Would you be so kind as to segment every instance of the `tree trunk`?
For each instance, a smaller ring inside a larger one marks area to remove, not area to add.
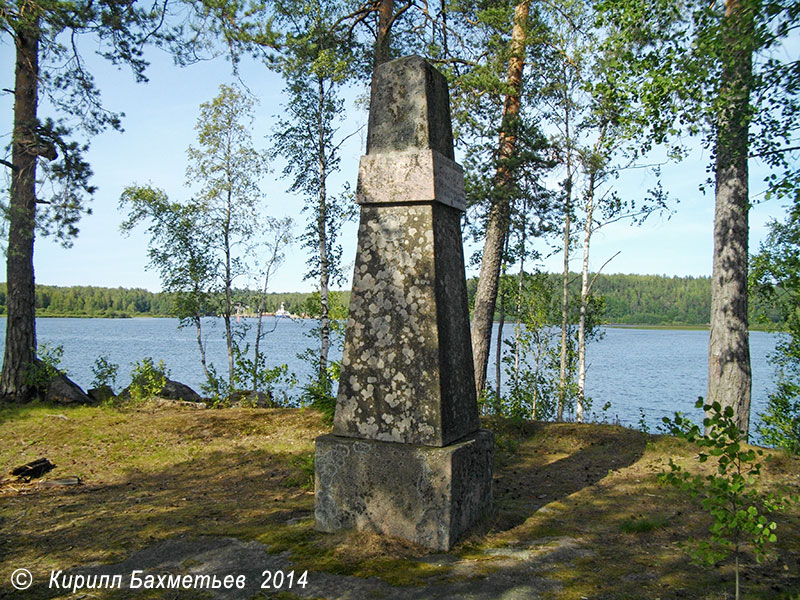
[[[519,379],[521,364],[521,330],[524,272],[526,249],[527,215],[528,206],[527,202],[523,199],[523,211],[521,227],[520,252],[520,267],[517,284],[517,294],[516,311],[517,317],[515,327],[515,348],[514,389],[516,393],[519,389]]]
[[[501,380],[502,347],[503,339],[503,331],[505,323],[505,299],[504,294],[500,293],[500,316],[496,338],[495,374],[496,378],[496,393],[494,411],[495,414],[502,414],[502,405],[500,400],[502,391]]]
[[[595,177],[593,172],[589,179],[587,200],[585,208],[586,216],[586,221],[584,229],[583,257],[581,277],[580,311],[578,329],[578,394],[576,408],[576,422],[583,422],[583,416],[585,392],[586,360],[586,346],[585,337],[587,304],[589,292],[589,285],[588,276],[590,243],[592,231],[592,222],[594,206],[594,193]]]
[[[200,354],[201,363],[207,382],[211,382],[211,375],[208,369],[207,365],[205,349],[202,339],[202,334],[201,315],[198,314],[194,319],[196,328],[196,336]]]
[[[513,180],[513,174],[508,165],[509,160],[515,155],[517,142],[516,127],[520,112],[522,84],[527,36],[526,24],[528,19],[530,0],[524,0],[515,7],[511,43],[511,53],[507,73],[507,84],[510,91],[505,100],[498,152],[498,165],[495,177],[495,188],[500,191],[493,200],[489,214],[478,285],[474,303],[471,336],[477,393],[479,397],[485,388],[492,328],[497,297],[499,278],[505,240],[508,233],[511,208],[508,190]]]
[[[750,89],[752,85],[752,16],[743,11],[739,0],[726,0],[726,35],[731,44],[726,45],[729,55],[724,57],[721,91],[726,106],[719,116],[716,144],[714,246],[709,348],[708,403],[718,402],[722,407],[731,406],[738,426],[746,436],[749,429],[751,389],[747,293],[749,192],[748,187],[748,114]]]
[[[392,20],[394,11],[394,0],[380,0],[378,11],[378,24],[377,35],[374,50],[374,62],[373,73],[378,66],[389,60],[390,54],[390,44]]]
[[[568,304],[569,264],[572,200],[572,192],[573,180],[571,146],[571,111],[570,98],[568,94],[568,79],[565,72],[564,77],[564,96],[566,155],[566,172],[564,214],[564,250],[562,288],[560,365],[557,416],[557,421],[562,421],[564,406],[566,402],[567,374],[568,326]]]
[[[223,239],[225,259],[225,292],[224,290],[225,303],[223,315],[225,325],[229,372],[229,390],[233,391],[234,369],[234,363],[231,320],[232,310],[232,302],[231,298],[232,280],[231,247],[231,230],[232,208],[233,199],[230,187],[227,192],[226,219],[224,224]]]
[[[12,163],[10,204],[8,212],[9,230],[7,253],[7,323],[3,367],[0,376],[0,397],[8,401],[24,402],[30,400],[33,392],[25,383],[27,367],[34,362],[36,349],[35,316],[35,290],[33,258],[35,227],[36,181],[36,154],[39,63],[38,58],[40,30],[38,18],[34,18],[29,25],[19,25],[16,32],[16,51],[14,125],[12,140]]]
[[[323,78],[318,78],[318,151],[319,187],[317,223],[318,235],[319,269],[320,301],[321,305],[320,324],[320,344],[319,381],[327,383],[328,379],[327,367],[330,342],[329,282],[329,267],[327,225],[328,210],[326,186],[327,173],[327,161],[323,127],[323,115],[325,98],[324,89],[324,82]]]
[[[262,333],[263,314],[265,309],[265,298],[268,289],[271,265],[267,267],[264,284],[261,296],[259,300],[257,312],[257,319],[256,334],[254,344],[254,355],[252,377],[252,390],[258,393],[258,373],[260,354],[260,344]]]
[[[568,329],[568,311],[569,255],[571,220],[571,179],[568,178],[567,193],[565,204],[564,235],[564,253],[562,282],[561,331],[560,354],[560,367],[557,414],[557,421],[563,421],[563,412],[566,399],[567,369]]]

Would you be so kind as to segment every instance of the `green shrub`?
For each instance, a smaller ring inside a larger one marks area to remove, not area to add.
[[[94,378],[92,382],[92,387],[97,388],[105,386],[109,388],[113,391],[116,384],[116,380],[119,369],[119,365],[110,362],[107,356],[101,354],[95,361],[94,365],[91,368]]]
[[[165,386],[167,377],[169,373],[163,360],[156,366],[151,357],[145,357],[140,361],[136,362],[131,373],[131,383],[129,388],[130,396],[133,401],[142,401],[157,396]]]
[[[66,375],[66,371],[61,368],[60,366],[63,355],[63,345],[52,346],[47,343],[43,343],[38,346],[36,353],[37,357],[34,363],[28,364],[25,373],[25,385],[34,389],[38,393],[44,393],[46,390],[50,381],[60,375]]]

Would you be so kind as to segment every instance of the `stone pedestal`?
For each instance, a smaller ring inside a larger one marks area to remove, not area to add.
[[[346,331],[333,434],[317,438],[315,511],[318,529],[329,531],[353,527],[398,536],[435,549],[447,550],[491,503],[493,436],[480,428],[475,390],[460,221],[464,206],[463,171],[454,161],[447,86],[444,77],[419,57],[412,56],[380,65],[373,85],[366,156],[361,159],[356,197],[362,207],[353,285]]]
[[[447,551],[482,513],[491,494],[493,450],[493,435],[489,431],[479,430],[460,441],[443,447],[420,446],[330,435],[317,437],[315,462],[317,491],[315,502],[316,528],[329,532],[351,528],[382,533],[406,539],[437,550]]]

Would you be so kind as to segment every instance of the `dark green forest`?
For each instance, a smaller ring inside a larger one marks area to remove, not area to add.
[[[614,324],[637,325],[676,325],[700,326],[708,324],[710,308],[710,277],[671,277],[652,275],[631,275],[614,274],[598,276],[593,292],[605,298],[604,322]],[[150,316],[155,318],[172,316],[172,295],[165,293],[157,293],[139,288],[109,288],[89,286],[62,287],[39,285],[36,289],[36,308],[38,317],[96,317],[119,318]],[[283,304],[286,310],[294,314],[315,314],[313,293],[267,293],[264,303],[264,312],[275,312]],[[751,323],[779,321],[777,314],[755,296],[751,302]],[[259,292],[238,289],[235,296],[239,312],[254,313],[258,304]],[[0,314],[6,314],[6,283],[0,285]],[[478,280],[473,278],[467,281],[468,294],[472,302]],[[342,292],[341,303],[347,305],[349,292]],[[561,274],[550,274],[554,284],[560,280]],[[580,275],[574,274],[571,279],[578,285]]]
[[[36,285],[36,313],[38,317],[89,317],[112,318],[149,317],[166,317],[173,316],[173,295],[161,292],[153,292],[140,288],[110,288],[90,286],[73,286],[65,287]],[[272,293],[266,295],[264,306],[265,312],[274,312],[284,303],[285,309],[294,314],[311,313],[313,305],[313,293]],[[234,295],[236,303],[242,313],[255,312],[260,292],[243,290],[236,290]],[[7,285],[3,282],[0,286],[0,314],[6,314]]]

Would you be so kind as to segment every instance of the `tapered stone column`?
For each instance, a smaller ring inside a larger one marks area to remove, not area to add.
[[[493,438],[490,431],[480,430],[474,380],[460,220],[464,207],[463,171],[454,159],[447,84],[443,76],[420,57],[412,56],[385,63],[377,71],[371,101],[366,155],[360,161],[357,195],[361,216],[349,316],[347,324],[333,433],[316,438],[315,512],[317,528],[326,531],[353,528],[382,532],[437,549],[448,549],[491,503],[492,487]]]

